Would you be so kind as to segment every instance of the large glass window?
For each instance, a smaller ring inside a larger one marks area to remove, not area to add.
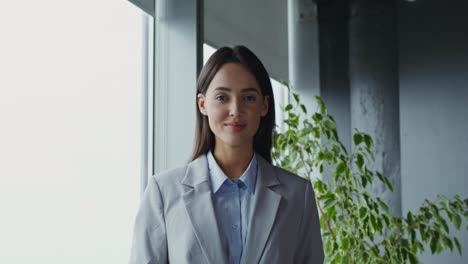
[[[0,1],[0,8],[0,190],[0,263],[17,263],[78,264],[127,263],[134,219],[138,204],[141,158],[141,88],[142,12],[127,1],[102,0],[98,1],[87,0],[75,1],[46,0],[42,1]]]

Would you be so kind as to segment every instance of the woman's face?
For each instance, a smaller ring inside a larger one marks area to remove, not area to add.
[[[265,116],[268,112],[268,96],[263,96],[259,85],[253,75],[240,64],[232,63],[227,63],[220,68],[209,85],[205,95],[198,94],[197,99],[200,112],[208,117],[210,129],[214,133],[216,146],[225,145],[231,147],[244,147],[249,146],[253,147],[253,138],[259,126],[261,117]]]

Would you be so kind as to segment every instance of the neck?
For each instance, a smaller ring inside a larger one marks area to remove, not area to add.
[[[245,147],[232,148],[232,147],[227,148],[219,147],[215,146],[214,150],[213,155],[217,162],[220,167],[228,178],[233,179],[239,178],[247,168],[251,161],[253,156],[253,146]]]

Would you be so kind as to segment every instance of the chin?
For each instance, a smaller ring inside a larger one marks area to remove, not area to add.
[[[243,139],[235,138],[227,138],[223,140],[222,140],[224,144],[228,145],[232,147],[240,147],[245,145],[249,145],[249,141]]]

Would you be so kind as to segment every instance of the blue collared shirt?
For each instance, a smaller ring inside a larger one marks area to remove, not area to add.
[[[257,161],[255,152],[249,165],[240,178],[231,180],[226,176],[215,160],[210,150],[207,155],[212,196],[217,222],[220,229],[221,240],[230,264],[239,264],[242,256],[244,246],[246,242],[248,226],[254,199],[257,174]]]

